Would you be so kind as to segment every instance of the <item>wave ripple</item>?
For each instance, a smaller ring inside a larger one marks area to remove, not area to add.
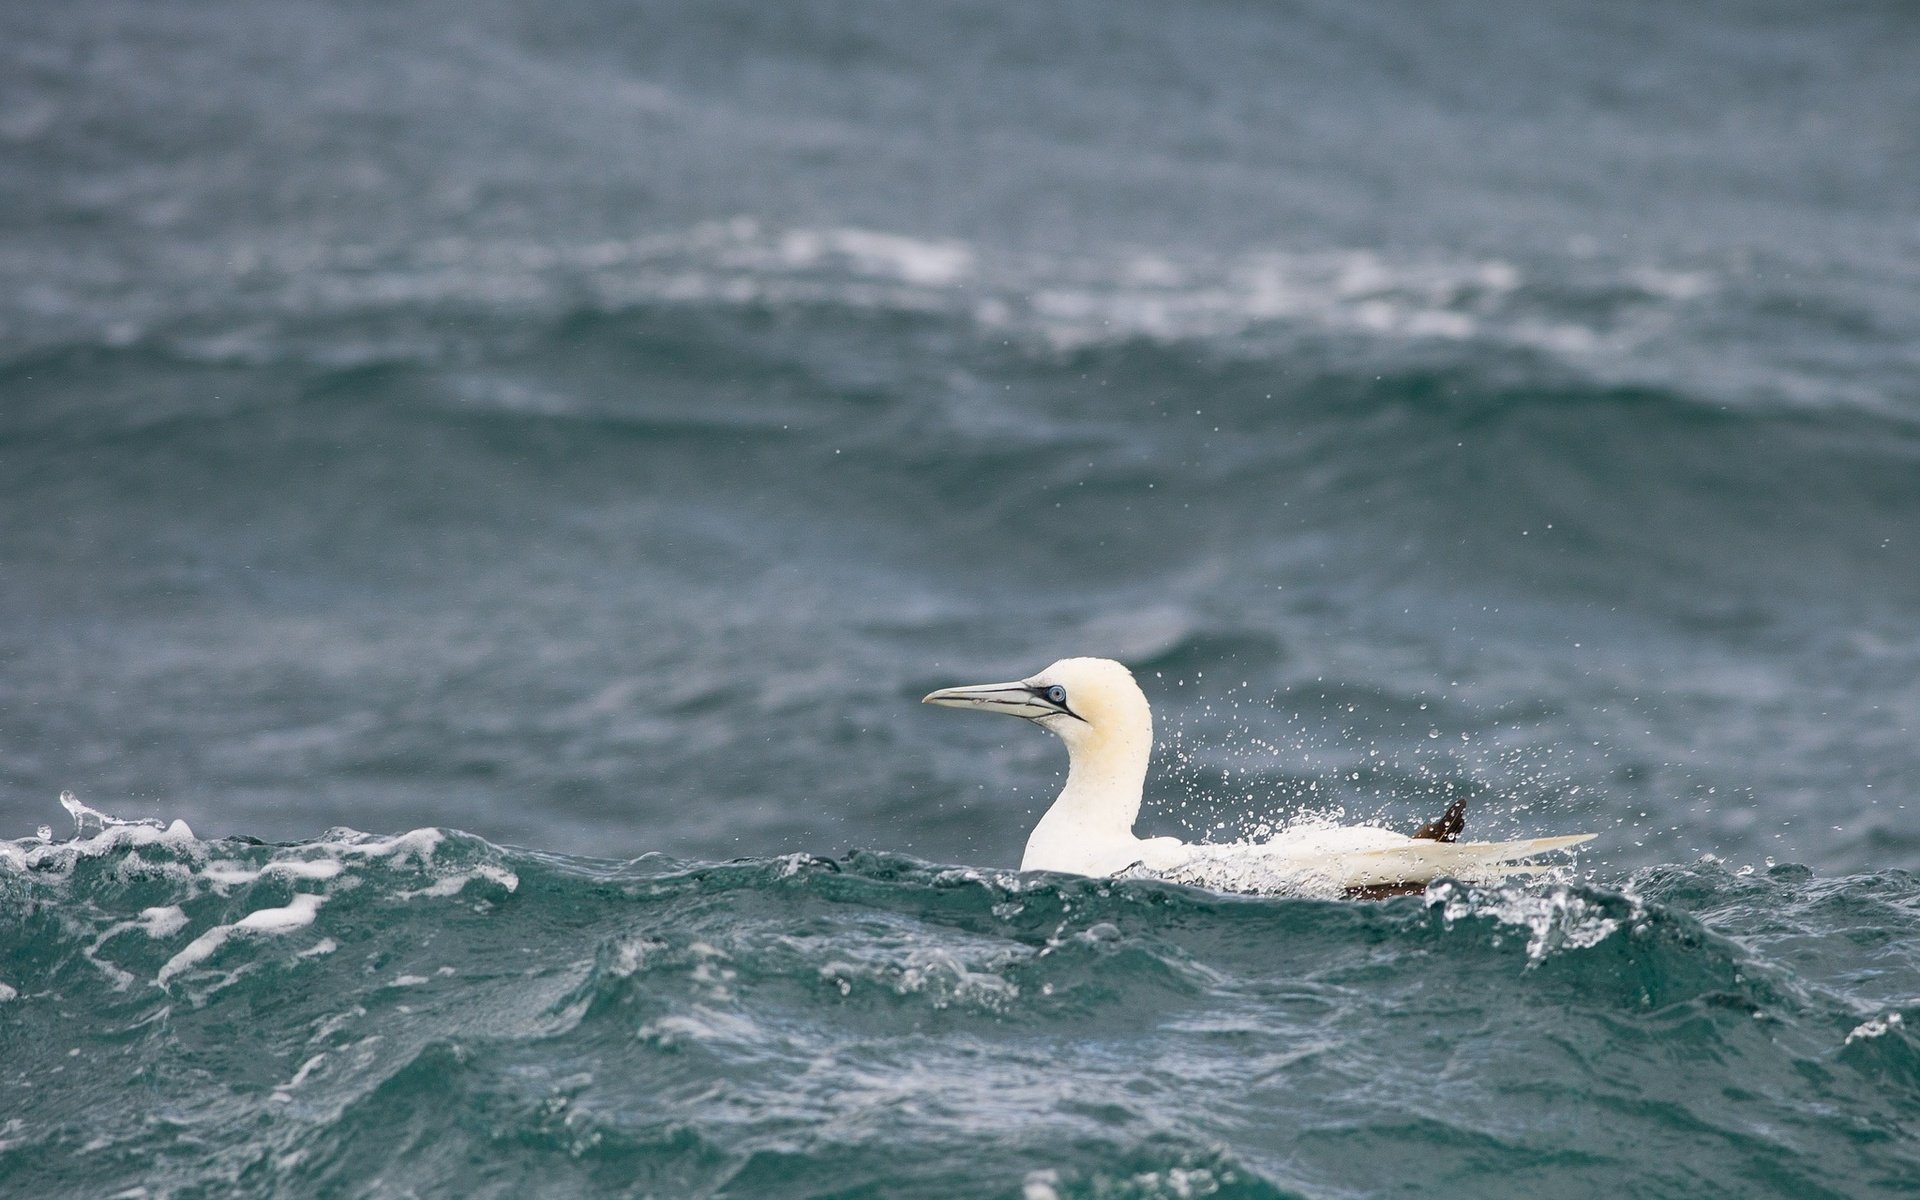
[[[1438,883],[1424,895],[1375,904],[1223,895],[1148,880],[1092,880],[935,866],[897,855],[795,856],[719,863],[582,859],[504,849],[451,830],[378,837],[341,829],[309,842],[267,845],[103,818],[83,808],[76,838],[0,842],[0,940],[5,962],[0,1170],[28,1190],[248,1191],[260,1195],[431,1191],[464,1161],[494,1164],[478,1194],[596,1194],[611,1188],[682,1194],[796,1195],[865,1190],[1012,1196],[1282,1196],[1381,1186],[1417,1164],[1444,1181],[1504,1163],[1598,1189],[1665,1195],[1740,1179],[1745,1195],[1866,1194],[1920,1165],[1907,1129],[1920,1115],[1920,883],[1901,873],[1824,881],[1795,868],[1742,877],[1710,864],[1650,871],[1612,883],[1487,888]]]

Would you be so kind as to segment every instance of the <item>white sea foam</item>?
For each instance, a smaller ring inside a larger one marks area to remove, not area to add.
[[[200,871],[200,878],[220,889],[226,889],[251,883],[259,878],[260,869],[235,862],[224,860],[217,860],[206,864]]]
[[[1024,1178],[1022,1189],[1022,1200],[1059,1200],[1059,1193],[1057,1187],[1059,1180],[1058,1172],[1050,1169],[1031,1172]]]
[[[16,869],[65,874],[79,861],[146,847],[165,846],[191,854],[202,847],[184,821],[176,820],[164,827],[142,824],[114,825],[89,835],[62,842],[40,843],[36,840],[0,842],[0,862]]]
[[[608,973],[617,978],[629,977],[642,969],[650,958],[667,949],[667,943],[647,937],[630,937],[621,940],[616,947],[612,962],[608,964]]]
[[[1851,1044],[1857,1040],[1881,1037],[1903,1024],[1904,1018],[1900,1012],[1894,1011],[1865,1021],[1856,1027],[1846,1035],[1844,1044]]]
[[[75,836],[56,842],[44,827],[34,838],[0,840],[0,869],[27,871],[54,878],[69,875],[80,861],[114,856],[114,875],[125,880],[169,878],[192,887],[196,893],[209,889],[223,893],[267,879],[324,884],[337,879],[358,864],[379,862],[431,871],[446,834],[430,827],[393,835],[374,835],[346,829],[333,829],[320,840],[293,846],[264,848],[265,862],[236,856],[231,844],[202,842],[184,821],[126,820],[89,807],[68,792],[60,800],[75,822]],[[452,896],[477,880],[486,880],[512,892],[519,884],[512,871],[488,863],[449,875],[410,895]],[[165,850],[163,855],[142,854],[151,849]]]
[[[964,244],[949,240],[926,240],[868,230],[841,228],[815,231],[797,228],[780,235],[772,250],[779,264],[790,269],[805,269],[834,264],[857,274],[925,286],[950,286],[967,276],[974,262],[974,252]]]
[[[1593,947],[1643,915],[1639,901],[1629,894],[1630,910],[1625,919],[1607,914],[1603,906],[1562,885],[1541,891],[1514,886],[1483,887],[1442,881],[1429,886],[1424,894],[1429,907],[1438,907],[1447,925],[1469,918],[1489,918],[1498,923],[1526,931],[1526,952],[1530,963],[1537,963],[1554,953]]]
[[[234,929],[277,934],[304,927],[312,923],[319,907],[325,902],[325,897],[311,892],[294,895],[288,906],[258,910],[247,915],[234,925]]]
[[[276,850],[267,862],[254,864],[228,859],[211,860],[199,869],[198,876],[222,891],[269,878],[324,883],[340,878],[356,862],[380,861],[431,869],[435,854],[446,838],[439,829],[426,828],[395,835],[372,835],[350,830],[332,830],[324,840]],[[431,887],[403,895],[453,895],[474,878],[491,878],[512,890],[518,883],[510,871],[484,864],[461,875],[448,877],[461,881],[450,885],[443,879]]]
[[[324,1052],[311,1057],[299,1068],[294,1076],[286,1086],[290,1088],[299,1086],[308,1076],[326,1057]]]
[[[345,869],[344,864],[335,859],[275,859],[264,866],[261,871],[262,876],[278,875],[296,879],[322,881],[337,877]]]
[[[437,850],[445,840],[444,832],[434,828],[423,828],[396,835],[374,835],[351,830],[332,830],[328,838],[303,848],[313,852],[365,859],[388,859],[400,862],[410,861],[423,866],[430,864]]]
[[[137,981],[136,975],[101,955],[110,941],[135,930],[154,940],[172,939],[189,927],[191,900],[210,893],[220,895],[270,879],[322,889],[296,893],[284,906],[263,908],[201,932],[162,965],[154,981],[163,986],[208,960],[235,936],[278,936],[312,925],[330,886],[371,863],[422,872],[431,880],[426,886],[393,894],[401,898],[455,896],[481,881],[510,893],[518,888],[519,878],[505,867],[484,863],[444,872],[434,861],[447,836],[437,828],[383,836],[336,828],[315,842],[283,847],[249,847],[237,851],[230,843],[202,843],[182,821],[124,820],[88,807],[67,792],[61,800],[75,822],[75,837],[55,842],[46,829],[33,838],[0,841],[0,870],[29,871],[46,880],[65,879],[82,860],[108,858],[113,876],[126,881],[169,880],[178,887],[179,903],[146,907],[137,918],[108,923],[80,953],[103,973],[113,990],[124,991]],[[339,949],[333,938],[322,938],[295,957],[324,955]]]
[[[310,925],[326,897],[313,893],[298,893],[284,907],[256,910],[233,924],[215,926],[203,932],[162,966],[154,981],[163,986],[176,976],[206,960],[230,939],[241,934],[278,935]]]
[[[276,1102],[285,1103],[291,1100],[291,1092],[301,1086],[313,1071],[323,1063],[327,1056],[324,1051],[313,1055],[302,1064],[288,1082],[275,1089],[270,1098]]]
[[[686,1042],[714,1042],[747,1045],[757,1044],[764,1035],[753,1021],[743,1014],[700,1005],[687,1013],[664,1016],[645,1023],[635,1031],[636,1038],[662,1046],[669,1046]]]
[[[178,906],[157,906],[144,909],[135,923],[147,936],[156,940],[170,937],[186,927],[188,920],[183,910]]]
[[[48,882],[69,879],[79,862],[105,858],[114,877],[125,882],[169,881],[176,888],[178,903],[146,907],[136,918],[108,922],[79,953],[102,973],[111,989],[124,992],[138,981],[136,974],[104,956],[110,942],[135,930],[154,941],[174,938],[189,927],[193,899],[209,894],[221,896],[268,879],[321,889],[296,893],[284,906],[262,908],[199,933],[165,962],[153,979],[163,987],[209,959],[234,937],[273,937],[311,926],[330,886],[355,886],[359,881],[345,877],[373,863],[424,873],[431,881],[424,887],[395,894],[400,898],[456,896],[479,881],[512,893],[520,879],[504,867],[485,863],[445,872],[434,861],[447,836],[435,828],[385,836],[335,828],[318,841],[293,846],[236,848],[230,843],[200,841],[183,821],[124,820],[88,807],[68,792],[60,800],[74,820],[75,837],[57,842],[44,827],[34,838],[0,840],[0,870],[27,871]],[[293,956],[303,958],[333,953],[340,947],[333,938],[324,938]]]
[[[147,907],[136,919],[116,923],[109,926],[95,938],[90,951],[96,951],[108,941],[123,933],[138,930],[150,938],[160,940],[173,936],[186,926],[188,920],[183,910],[177,905]]]
[[[184,821],[162,822],[150,819],[126,820],[89,808],[70,792],[63,792],[58,800],[74,820],[74,837],[64,841],[54,841],[51,829],[42,825],[32,838],[0,841],[0,867],[59,875],[69,873],[79,860],[119,853],[124,855],[118,871],[123,878],[173,873],[173,864],[147,862],[136,853],[141,848],[160,846],[191,853],[201,845]]]
[[[468,871],[451,874],[436,880],[426,887],[398,894],[403,900],[419,897],[449,897],[459,894],[469,885],[482,880],[495,884],[510,893],[516,891],[519,883],[518,876],[512,871],[490,864],[481,864]]]
[[[203,267],[211,281],[244,272],[251,294],[298,314],[479,300],[508,308],[593,303],[611,310],[634,304],[814,305],[947,315],[1063,350],[1140,339],[1226,341],[1276,325],[1413,341],[1494,340],[1588,362],[1605,355],[1618,362],[1720,286],[1709,273],[1647,263],[1605,269],[1584,260],[1538,278],[1501,257],[1435,254],[1392,256],[1367,248],[1305,251],[1265,245],[1175,258],[1122,246],[1075,252],[1013,253],[950,238],[918,237],[875,228],[780,226],[737,217],[629,239],[579,242],[436,239],[400,255],[359,246],[280,243],[262,247],[226,247]],[[218,338],[182,339],[184,352],[228,362],[260,357],[271,325]],[[479,402],[534,411],[571,402],[557,394],[489,383]],[[396,346],[365,347],[361,356],[392,357]]]
[[[1094,1194],[1134,1196],[1145,1198],[1166,1197],[1170,1200],[1192,1200],[1217,1194],[1230,1179],[1205,1168],[1170,1167],[1163,1170],[1143,1172],[1120,1178],[1094,1177]],[[1021,1200],[1060,1200],[1061,1175],[1056,1169],[1030,1171],[1023,1179]]]

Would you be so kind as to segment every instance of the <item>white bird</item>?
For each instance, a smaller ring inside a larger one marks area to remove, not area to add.
[[[1105,877],[1135,869],[1154,876],[1226,889],[1381,895],[1413,889],[1442,876],[1477,882],[1547,869],[1518,861],[1592,840],[1591,834],[1491,843],[1455,842],[1465,819],[1463,800],[1411,836],[1374,826],[1295,826],[1262,843],[1190,844],[1173,837],[1137,838],[1132,830],[1140,808],[1152,744],[1152,717],[1147,699],[1126,667],[1109,659],[1069,657],[1026,679],[1005,683],[945,688],[925,696],[922,703],[1017,715],[1045,728],[1066,742],[1071,763],[1065,787],[1030,835],[1020,868]]]

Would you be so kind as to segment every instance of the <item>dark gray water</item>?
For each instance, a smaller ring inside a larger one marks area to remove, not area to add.
[[[0,11],[0,799],[1,994],[1,1177],[37,1193],[503,1194],[554,1178],[583,1193],[868,1194],[1391,1194],[1432,1191],[1430,1147],[1448,1146],[1443,1191],[1482,1195],[1897,1195],[1918,1187],[1920,751],[1920,15],[1908,4],[946,5],[86,3]],[[1316,806],[1409,827],[1465,789],[1475,837],[1599,831],[1573,879],[1467,901],[1442,893],[1367,909],[1051,881],[1004,876],[1065,762],[1049,738],[915,705],[932,686],[1017,677],[1069,653],[1122,657],[1141,675],[1163,733],[1141,832],[1228,837]],[[62,789],[120,817],[185,821],[198,837],[141,849],[103,835],[63,852]],[[319,1108],[272,1101],[313,1053],[340,1067],[351,1012],[398,1049],[334,1078]],[[384,874],[339,851],[332,829],[468,831]],[[446,1006],[416,1039],[381,998],[393,974],[426,976]],[[522,882],[435,896],[460,917],[401,900],[475,862]],[[326,898],[289,932],[212,933],[302,894]],[[595,1106],[590,1144],[553,1133],[548,1087]],[[1284,1064],[1286,1102],[1234,1072],[1262,1055]],[[239,878],[279,854],[352,869]],[[668,947],[656,977],[618,956],[640,941]],[[480,968],[524,947],[533,985]],[[1035,957],[1085,935],[1085,964]]]

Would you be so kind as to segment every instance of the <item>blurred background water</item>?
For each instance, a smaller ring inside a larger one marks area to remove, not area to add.
[[[0,819],[15,838],[58,820],[62,788],[120,816],[186,820],[200,836],[306,840],[327,829],[450,828],[543,852],[704,860],[860,849],[984,867],[1011,865],[1065,762],[1050,738],[916,706],[932,686],[1018,677],[1068,653],[1122,657],[1142,676],[1164,736],[1141,832],[1228,837],[1315,805],[1410,826],[1451,786],[1477,795],[1470,834],[1603,833],[1584,862],[1602,886],[1698,858],[1805,864],[1823,878],[1915,869],[1920,843],[1920,14],[1910,4],[1236,3],[611,3],[80,3],[0,11]]]
[[[1547,823],[1620,827],[1602,854],[1629,866],[1704,850],[1849,868],[1915,862],[1920,774],[1920,209],[1920,24],[1906,6],[1645,6],[1201,5],[1176,17],[1137,5],[385,5],[85,4],[17,9],[6,18],[1,326],[1,803],[28,827],[64,786],[124,809],[262,837],[445,824],[544,848],[711,855],[873,846],[963,862],[1011,862],[1058,749],[912,707],[930,685],[1024,674],[1071,652],[1122,656],[1144,671],[1159,712],[1210,756],[1231,755],[1261,808],[1287,810],[1303,774],[1343,779],[1376,751],[1508,788],[1507,757],[1527,759]],[[1149,824],[1232,819],[1166,802]],[[1235,720],[1275,748],[1235,747]]]

